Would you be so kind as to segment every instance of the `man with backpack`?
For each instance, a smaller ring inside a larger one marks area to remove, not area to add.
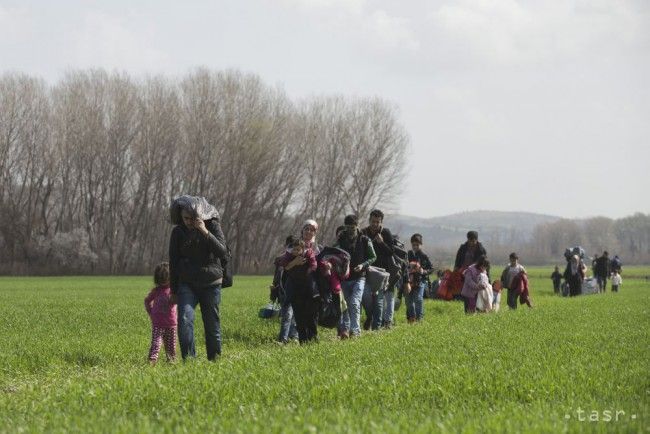
[[[384,305],[385,297],[385,293],[390,286],[390,282],[393,282],[393,274],[397,273],[398,269],[393,258],[394,250],[394,241],[391,231],[383,225],[384,214],[380,209],[376,209],[370,212],[368,227],[364,228],[361,233],[370,239],[377,256],[376,262],[372,265],[383,269],[391,275],[388,286],[375,295],[372,291],[368,284],[364,291],[363,300],[363,304],[367,317],[364,325],[364,329],[368,329],[377,330],[382,324],[383,313],[386,306]]]
[[[205,333],[206,348],[208,360],[214,360],[221,355],[222,340],[221,335],[220,310],[221,291],[227,276],[224,266],[225,261],[229,262],[230,255],[219,220],[219,215],[215,208],[203,198],[181,196],[173,201],[170,209],[174,225],[169,244],[170,284],[173,302],[178,303],[178,333],[182,359],[195,358],[194,323],[196,306],[200,303]]]
[[[347,215],[344,221],[345,229],[341,231],[336,246],[347,252],[350,256],[350,275],[342,284],[342,290],[348,309],[342,314],[339,334],[342,340],[352,337],[360,336],[360,315],[362,295],[363,295],[368,267],[376,261],[376,255],[372,243],[367,236],[363,235],[358,228],[358,217],[354,215]]]

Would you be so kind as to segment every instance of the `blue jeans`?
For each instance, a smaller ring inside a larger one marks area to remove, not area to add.
[[[362,304],[368,318],[370,318],[371,326],[372,330],[377,330],[381,327],[384,307],[384,295],[382,294],[386,291],[381,291],[377,294],[373,294],[371,288],[368,286],[364,286],[364,290],[362,298]]]
[[[424,314],[423,301],[424,292],[427,285],[427,282],[421,282],[417,288],[413,288],[410,293],[406,296],[407,308],[406,315],[407,313],[407,318],[414,318],[418,320],[422,319]]]
[[[221,298],[221,284],[203,288],[193,288],[187,284],[180,284],[177,289],[178,317],[178,332],[182,358],[192,357],[196,356],[194,337],[194,330],[195,308],[200,303],[202,317],[205,331],[205,336],[207,355],[208,360],[214,360],[217,356],[221,354],[221,347],[222,343],[220,321],[219,306]]]
[[[383,293],[383,300],[384,306],[383,316],[382,321],[383,319],[383,325],[389,325],[393,323],[394,305],[394,300],[395,296],[394,289],[389,289]]]
[[[290,339],[294,339],[298,338],[298,334],[295,320],[292,307],[290,303],[283,303],[283,304],[280,310],[280,322],[281,320],[280,330],[278,338],[278,342],[286,342]]]
[[[342,282],[342,292],[347,304],[347,310],[341,314],[341,331],[349,332],[353,335],[360,335],[361,330],[360,325],[360,318],[361,302],[365,285],[365,278],[355,280],[351,280]]]

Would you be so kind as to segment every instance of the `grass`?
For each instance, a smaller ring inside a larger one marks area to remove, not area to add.
[[[269,277],[238,277],[235,287],[224,290],[222,301],[224,355],[216,364],[206,361],[201,324],[197,320],[198,359],[189,363],[146,365],[150,327],[142,302],[150,286],[149,277],[100,277],[0,278],[0,314],[4,324],[0,357],[0,432],[180,432],[215,431],[253,433],[262,432],[647,432],[650,390],[650,306],[649,285],[641,276],[650,275],[650,268],[625,267],[622,292],[568,299],[552,296],[549,268],[530,268],[534,309],[507,310],[495,315],[465,316],[460,303],[427,301],[424,322],[410,326],[405,323],[404,306],[397,313],[398,327],[389,331],[366,333],[358,340],[338,342],[332,330],[321,329],[321,343],[306,346],[273,344],[279,323],[257,318],[257,310],[266,302]],[[615,411],[625,411],[614,421]]]

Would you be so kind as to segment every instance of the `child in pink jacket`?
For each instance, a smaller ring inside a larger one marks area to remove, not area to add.
[[[175,361],[176,353],[177,305],[171,300],[170,279],[169,265],[166,261],[155,267],[154,277],[154,281],[156,285],[147,296],[144,301],[145,308],[151,319],[152,323],[152,336],[151,345],[149,353],[149,362],[153,365],[156,363],[162,342],[164,342],[165,351],[168,361]]]

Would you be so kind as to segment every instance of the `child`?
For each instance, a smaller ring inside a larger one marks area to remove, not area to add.
[[[555,294],[559,294],[560,290],[562,275],[559,270],[559,266],[555,266],[554,272],[552,273],[551,278],[553,283],[554,291]]]
[[[492,308],[494,312],[498,312],[500,309],[500,302],[501,298],[502,284],[500,280],[495,280],[492,284],[493,293],[493,297]]]
[[[425,290],[428,286],[428,275],[433,272],[433,267],[429,258],[422,250],[423,239],[422,235],[416,233],[411,238],[411,242],[412,250],[408,251],[409,273],[409,281],[407,287],[410,286],[410,291],[406,293],[407,311],[407,321],[411,323],[422,320],[424,314],[423,303],[423,298]]]
[[[506,266],[501,275],[502,286],[508,289],[507,296],[507,304],[512,309],[517,309],[517,297],[521,294],[520,290],[514,288],[513,280],[521,273],[526,271],[524,267],[520,264],[518,255],[513,251],[509,256],[509,264]]]
[[[277,341],[280,344],[285,344],[294,339],[298,339],[298,335],[296,323],[290,301],[287,300],[285,288],[286,277],[284,274],[284,268],[278,264],[283,255],[281,255],[274,260],[275,272],[272,284],[270,288],[271,292],[270,297],[271,301],[277,300],[280,304],[280,329]],[[297,239],[293,236],[288,236],[285,241],[285,250]]]
[[[164,344],[167,360],[171,362],[175,361],[176,349],[177,307],[171,299],[169,263],[163,262],[156,266],[154,273],[154,282],[156,285],[147,296],[144,301],[145,308],[151,319],[152,323],[152,339],[149,354],[149,363],[154,366],[157,361],[162,341]]]
[[[295,239],[288,247],[286,253],[278,260],[278,265],[282,266],[287,277],[285,289],[287,298],[291,302],[297,325],[299,342],[303,344],[317,339],[317,329],[319,294],[314,283],[313,274],[317,268],[317,262],[312,249],[306,249],[304,240]]]
[[[493,309],[493,298],[494,300],[493,288],[489,281],[486,268],[481,268],[478,276],[477,283],[477,287],[478,291],[477,296],[477,310],[487,313],[491,312]]]
[[[612,287],[612,292],[618,292],[619,288],[622,283],[622,278],[619,273],[618,269],[614,269],[612,273],[611,281]]]
[[[487,274],[487,270],[489,270],[490,264],[486,257],[481,255],[475,263],[466,268],[463,273],[464,278],[461,293],[464,303],[464,311],[468,314],[472,314],[476,312],[479,291],[483,288]]]

